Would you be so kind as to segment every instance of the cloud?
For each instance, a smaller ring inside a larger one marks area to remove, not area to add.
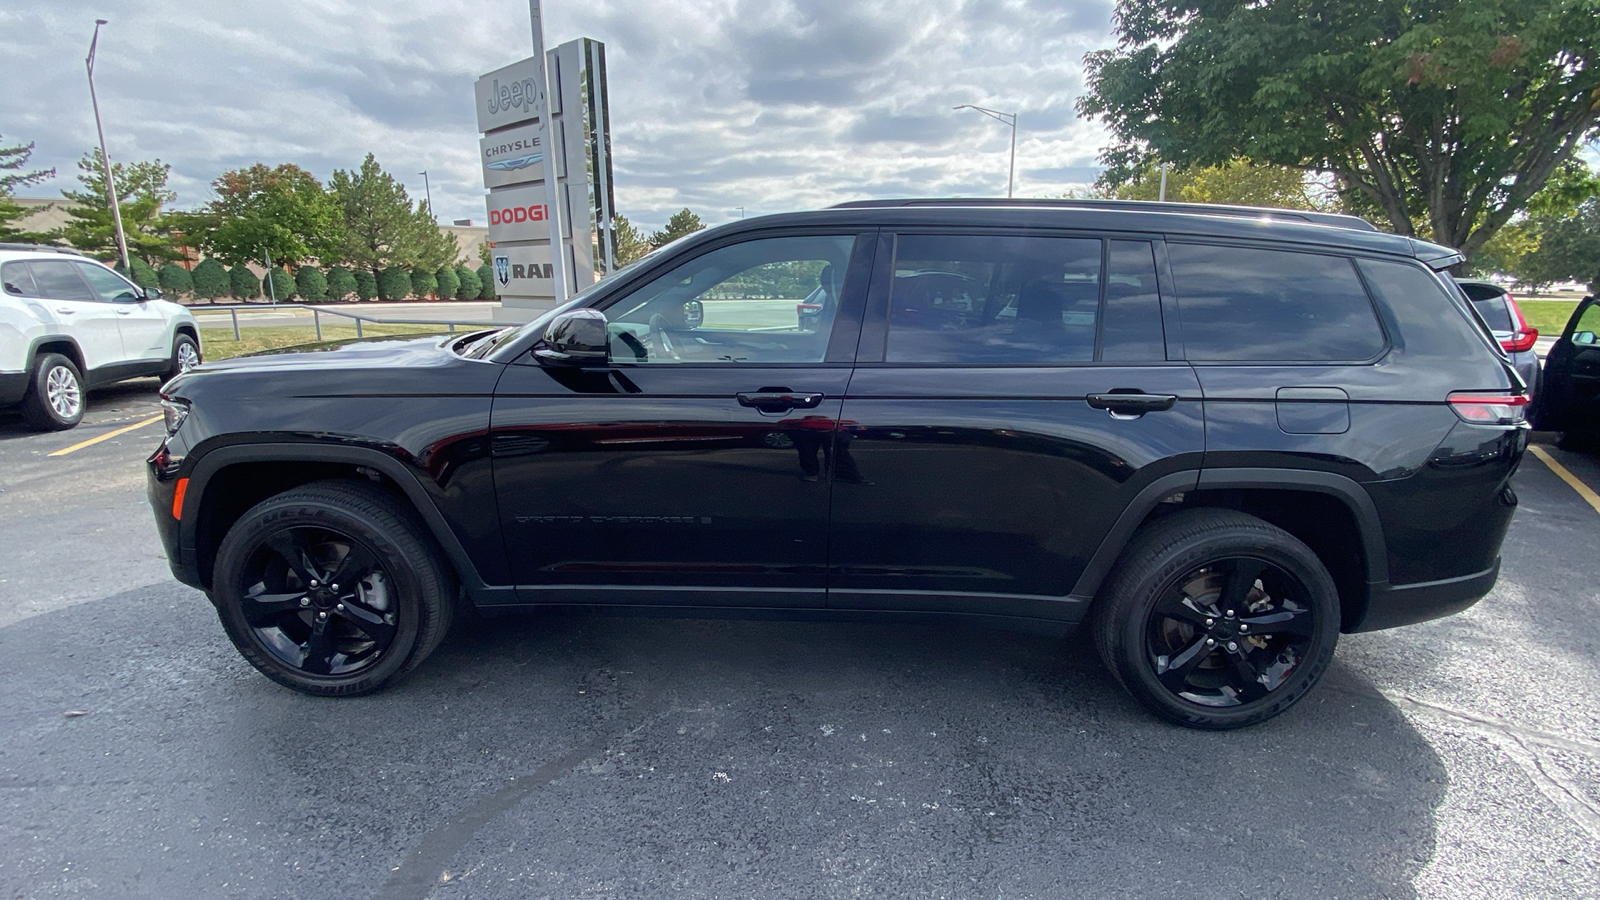
[[[1110,43],[1110,3],[1059,4],[1045,0],[888,0],[873,5],[844,0],[591,0],[583,3],[552,0],[544,12],[548,44],[586,35],[607,43],[617,205],[641,226],[655,228],[686,205],[712,223],[747,214],[813,207],[864,197],[1002,194],[1009,160],[1010,129],[956,105],[972,104],[1018,112],[1018,195],[1058,196],[1093,170],[1104,133],[1073,114],[1084,52]],[[96,79],[112,159],[161,159],[171,164],[180,206],[203,204],[220,172],[256,162],[295,162],[324,180],[337,168],[353,168],[370,151],[418,197],[426,168],[440,219],[485,217],[471,89],[475,76],[527,55],[528,7],[519,0],[396,0],[381,4],[348,0],[291,0],[254,4],[209,0],[134,0],[116,5],[101,35]],[[75,160],[97,142],[82,62],[95,15],[52,0],[13,0],[0,10],[0,52],[9,61],[7,90],[0,100],[0,131],[7,141],[37,141],[34,164],[59,170],[55,181],[29,191],[49,195],[74,184]]]

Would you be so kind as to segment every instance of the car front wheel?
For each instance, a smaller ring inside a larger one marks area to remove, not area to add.
[[[198,344],[195,339],[186,334],[179,333],[175,339],[172,358],[165,377],[171,378],[200,364],[202,360]]]
[[[1333,659],[1340,623],[1337,591],[1324,566],[1309,547],[1290,534],[1258,518],[1227,510],[1199,509],[1177,513],[1146,527],[1130,546],[1098,605],[1092,628],[1100,654],[1117,679],[1149,710],[1170,721],[1193,728],[1220,730],[1257,724],[1288,709],[1313,687]]]
[[[419,665],[437,646],[449,628],[454,587],[450,574],[430,540],[408,509],[392,495],[370,484],[343,481],[318,483],[284,492],[253,507],[230,528],[219,549],[213,576],[213,594],[224,629],[244,658],[272,680],[296,690],[317,695],[353,695],[371,692]]]

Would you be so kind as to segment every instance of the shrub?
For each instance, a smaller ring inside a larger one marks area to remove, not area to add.
[[[492,266],[487,263],[478,269],[477,273],[481,286],[479,298],[485,300],[496,300],[497,296]]]
[[[159,278],[155,270],[143,259],[139,257],[132,257],[131,262],[131,280],[142,288],[159,287]]]
[[[194,282],[190,272],[178,264],[168,262],[158,272],[158,285],[164,294],[174,299],[180,296],[194,293],[195,289]]]
[[[354,271],[353,276],[355,284],[355,292],[359,301],[369,301],[378,296],[378,289],[377,280],[370,270],[364,268]]]
[[[314,303],[323,302],[328,299],[328,282],[319,269],[313,266],[301,266],[297,271],[295,277],[296,292],[304,302]]]
[[[270,285],[271,291],[270,296],[278,302],[287,302],[296,294],[296,283],[293,277],[286,271],[280,268],[275,267],[269,270]]]
[[[436,278],[432,271],[424,268],[417,268],[410,271],[410,278],[412,293],[419,299],[426,299],[437,291],[438,287]]]
[[[214,259],[208,258],[198,264],[193,271],[192,276],[194,294],[214,303],[217,298],[225,296],[229,291],[230,283],[229,273],[221,263]]]
[[[260,281],[243,263],[229,270],[229,282],[231,295],[237,300],[247,300],[259,297],[261,293]]]
[[[333,301],[342,301],[357,293],[357,282],[355,277],[349,269],[342,266],[333,266],[328,269],[326,280],[326,298]]]
[[[477,300],[482,291],[482,284],[475,270],[465,265],[456,265],[456,273],[459,280],[459,286],[455,294],[456,298],[460,300]]]
[[[379,299],[383,301],[394,301],[404,299],[410,295],[412,291],[409,274],[404,268],[397,266],[391,266],[380,271],[377,277],[377,294]]]
[[[437,286],[437,292],[439,300],[450,300],[455,298],[460,286],[460,280],[454,267],[447,265],[438,269],[435,275]]]

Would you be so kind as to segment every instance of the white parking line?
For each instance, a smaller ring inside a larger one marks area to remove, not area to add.
[[[103,434],[98,436],[47,454],[50,457],[63,456],[104,441],[147,426],[163,419],[162,414]]]
[[[1527,449],[1537,457],[1559,477],[1575,490],[1591,507],[1600,513],[1600,495],[1579,479],[1541,447],[1537,445],[1530,444]]]

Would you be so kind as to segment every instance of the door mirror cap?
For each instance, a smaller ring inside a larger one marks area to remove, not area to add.
[[[540,345],[535,348],[534,355],[542,364],[562,366],[602,365],[608,361],[608,321],[603,312],[593,309],[576,309],[557,316],[547,326]]]
[[[1572,339],[1572,343],[1579,345],[1592,345],[1596,343],[1596,333],[1588,331],[1580,331],[1573,334]]]

